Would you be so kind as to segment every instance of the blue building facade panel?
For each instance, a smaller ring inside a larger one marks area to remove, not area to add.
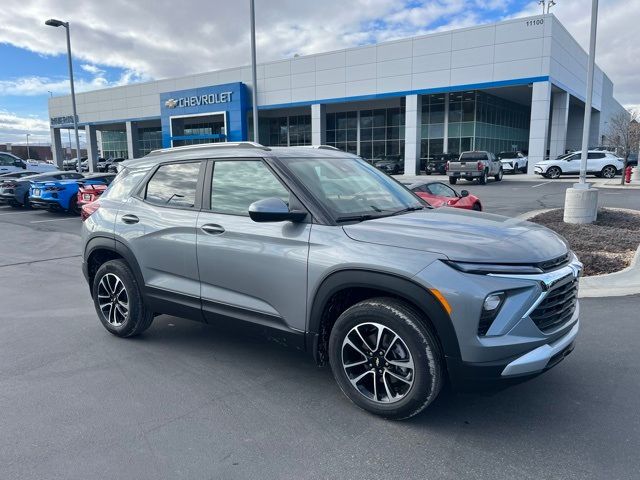
[[[226,141],[241,141],[246,140],[248,135],[247,122],[247,112],[250,107],[248,94],[246,85],[240,82],[161,93],[160,100],[162,135],[163,148],[168,148],[172,146],[172,139],[182,139],[186,137],[177,135],[172,136],[171,127],[171,120],[175,117],[181,117],[196,116],[216,112],[225,113],[226,128]],[[211,139],[212,135],[192,136],[191,139]]]

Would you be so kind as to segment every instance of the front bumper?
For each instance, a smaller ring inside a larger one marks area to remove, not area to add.
[[[537,174],[543,174],[547,171],[540,166],[535,165],[537,166],[534,166],[534,173]]]

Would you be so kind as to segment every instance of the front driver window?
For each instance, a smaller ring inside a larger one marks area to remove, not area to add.
[[[250,205],[256,201],[274,197],[279,198],[289,205],[289,192],[261,160],[226,160],[215,162],[212,181],[211,202],[211,211],[219,213],[247,216]]]

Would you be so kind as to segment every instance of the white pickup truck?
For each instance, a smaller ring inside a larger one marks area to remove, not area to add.
[[[26,161],[8,152],[0,152],[0,175],[3,174],[18,172],[26,170],[37,173],[44,173],[58,170],[55,165],[44,162],[33,160],[28,160]]]
[[[486,151],[469,151],[461,153],[457,161],[448,161],[446,168],[450,184],[455,185],[459,178],[463,178],[469,181],[477,180],[479,184],[483,185],[487,183],[488,177],[492,176],[497,181],[501,181],[503,177],[503,167],[501,162],[497,160],[494,154]]]

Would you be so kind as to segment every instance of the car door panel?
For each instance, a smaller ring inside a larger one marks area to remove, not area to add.
[[[290,222],[257,223],[246,217],[212,213],[202,211],[198,217],[197,250],[201,284],[201,293],[205,317],[212,317],[224,310],[224,305],[236,310],[247,310],[246,314],[256,313],[254,321],[261,323],[260,317],[268,316],[277,324],[280,317],[289,327],[303,330],[305,315],[306,268],[309,245],[310,225]],[[211,235],[201,228],[212,223],[225,228],[223,233]],[[279,286],[274,289],[274,280]]]

